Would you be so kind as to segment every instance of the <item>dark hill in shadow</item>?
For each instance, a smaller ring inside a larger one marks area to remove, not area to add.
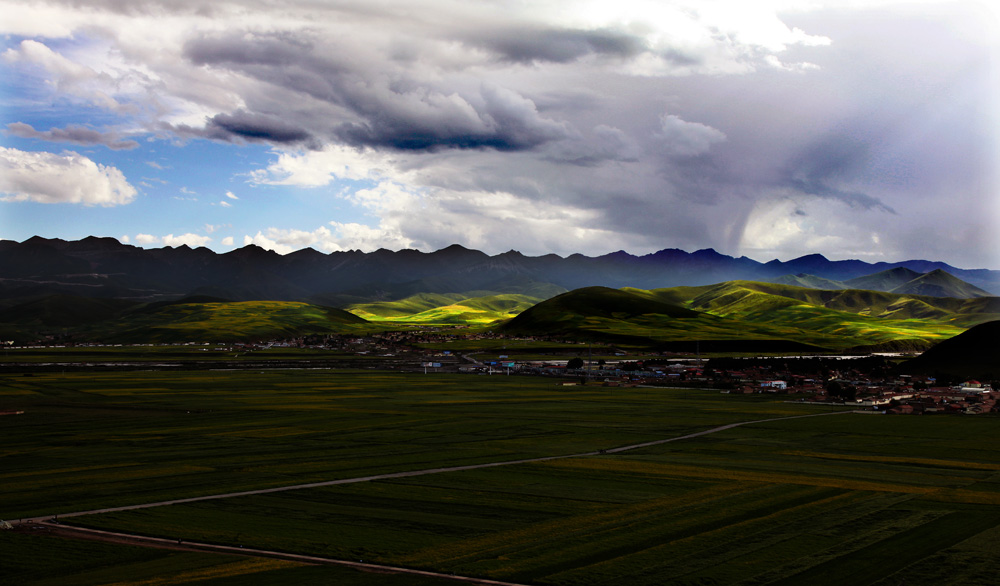
[[[940,373],[954,376],[971,377],[992,380],[1000,379],[1000,319],[980,324],[954,337],[935,345],[919,356],[901,364],[899,368],[900,372],[918,374],[933,374]]]

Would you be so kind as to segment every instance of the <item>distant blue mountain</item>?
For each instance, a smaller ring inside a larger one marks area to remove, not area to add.
[[[420,292],[446,293],[479,290],[518,292],[529,289],[554,291],[593,286],[653,288],[709,284],[731,280],[776,280],[788,275],[808,275],[832,281],[846,281],[898,268],[922,274],[939,270],[994,295],[1000,294],[1000,271],[959,269],[943,263],[923,260],[872,264],[857,260],[831,261],[816,253],[784,262],[776,260],[763,263],[744,257],[735,258],[707,248],[690,253],[672,248],[639,256],[620,251],[596,257],[575,254],[565,258],[552,254],[532,258],[514,250],[492,256],[456,244],[429,254],[415,250],[323,253],[308,248],[284,256],[251,244],[221,255],[203,247],[168,247],[147,250],[108,238],[89,237],[76,241],[35,237],[22,242],[0,240],[0,300],[23,300],[57,294],[150,301],[205,295],[235,300],[305,300],[332,305],[375,299],[397,299]],[[941,291],[965,290],[952,287]]]

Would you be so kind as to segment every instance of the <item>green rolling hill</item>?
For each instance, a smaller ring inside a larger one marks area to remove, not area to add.
[[[216,342],[269,340],[316,334],[362,331],[372,326],[362,318],[343,310],[298,302],[270,301],[231,302],[209,298],[189,298],[171,302],[161,302],[142,305],[61,296],[30,302],[9,308],[3,312],[3,331],[12,333],[16,339],[40,335],[55,335],[74,340],[122,343],[168,343],[198,341]]]
[[[818,289],[822,289],[831,290],[850,288],[842,282],[804,273],[793,275],[787,275],[773,279],[769,282]]]
[[[114,318],[126,311],[141,304],[133,301],[114,299],[86,298],[67,295],[52,295],[45,297],[31,300],[0,310],[0,324],[16,324],[26,327],[71,327],[94,323]]]
[[[955,298],[854,289],[823,290],[784,284],[749,281],[731,281],[712,285],[651,289],[587,287],[546,299],[520,294],[473,290],[465,293],[421,293],[401,300],[349,305],[347,310],[300,302],[280,301],[233,302],[205,296],[151,304],[61,296],[32,300],[0,310],[0,334],[4,339],[29,340],[48,335],[64,339],[117,342],[248,341],[327,333],[342,333],[409,326],[468,325],[520,335],[552,336],[664,347],[671,344],[709,343],[702,348],[747,346],[746,352],[766,348],[842,350],[852,348],[920,350],[981,323],[1000,319],[1000,297]]]
[[[574,339],[695,350],[695,342],[701,343],[706,351],[714,350],[749,351],[755,350],[800,351],[821,349],[808,342],[787,338],[784,331],[765,325],[751,324],[690,309],[640,293],[642,290],[618,290],[601,287],[589,287],[572,291],[545,301],[525,311],[502,326],[499,331],[514,335],[563,336]]]
[[[732,281],[703,287],[680,287],[654,290],[589,288],[576,290],[541,303],[511,321],[502,328],[506,332],[539,335],[550,333],[594,338],[637,340],[644,337],[654,343],[676,340],[782,340],[835,350],[861,347],[891,349],[921,349],[960,333],[970,326],[1000,317],[1000,298],[960,299],[905,295],[863,290],[820,290],[779,284],[748,281]]]
[[[538,303],[542,299],[521,294],[511,294],[488,292],[470,292],[466,293],[441,294],[423,293],[395,301],[353,304],[347,307],[348,311],[373,323],[391,323],[425,325],[456,325],[460,324],[487,325],[504,320],[516,315]]]
[[[774,309],[802,304],[863,316],[897,320],[918,319],[965,328],[1000,317],[1000,297],[954,298],[914,295],[855,289],[835,290],[822,290],[771,283],[748,281],[731,281],[702,287],[679,287],[647,291],[627,289],[648,297],[682,305],[696,310],[743,319],[750,317],[768,319],[766,313]]]
[[[150,312],[133,312],[114,322],[104,324],[114,333],[105,334],[105,339],[116,342],[239,341],[263,340],[296,337],[306,335],[358,331],[358,327],[368,324],[365,320],[343,310],[297,302],[269,301],[248,301],[213,303],[182,303],[168,305]]]

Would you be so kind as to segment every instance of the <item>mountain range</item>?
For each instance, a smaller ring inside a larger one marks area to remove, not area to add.
[[[1000,270],[960,269],[941,262],[914,260],[892,263],[869,263],[858,260],[832,261],[816,253],[785,261],[759,262],[748,258],[727,256],[708,248],[690,253],[672,248],[638,256],[621,251],[595,257],[574,254],[564,258],[554,254],[532,257],[513,250],[493,256],[457,245],[428,253],[412,250],[343,251],[326,254],[309,248],[282,255],[251,244],[224,254],[186,246],[144,249],[109,238],[89,237],[75,241],[34,237],[21,242],[0,239],[0,308],[58,293],[98,299],[123,299],[145,302],[169,300],[198,295],[238,301],[261,300],[305,301],[340,308],[350,304],[403,299],[421,293],[457,293],[480,291],[548,298],[569,290],[593,286],[652,289],[681,286],[700,286],[734,280],[769,281],[821,289],[869,289],[923,295],[969,298],[1000,294]]]

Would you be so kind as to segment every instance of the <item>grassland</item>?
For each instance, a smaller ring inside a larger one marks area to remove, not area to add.
[[[993,584],[1000,532],[1000,431],[991,417],[891,417],[839,415],[756,424],[623,454],[568,459],[245,497],[75,518],[81,524],[154,535],[374,561],[540,584],[922,584]],[[819,407],[703,391],[559,386],[546,379],[300,371],[258,373],[148,373],[54,374],[0,377],[0,407],[25,410],[24,415],[0,417],[0,517],[9,518],[414,469],[581,452],[677,436],[731,422],[813,413]],[[255,566],[243,560],[200,554],[159,552],[55,540],[40,547],[52,559],[47,567],[27,556],[3,564],[19,583],[139,583],[157,569],[167,577],[219,572],[204,583],[341,583],[323,568]],[[44,537],[1,534],[3,552],[37,551]],[[344,584],[386,584],[385,576],[351,575]]]
[[[557,336],[651,348],[701,341],[752,342],[756,350],[762,341],[779,342],[794,352],[812,349],[841,350],[862,347],[919,351],[978,324],[1000,318],[1000,297],[958,299],[857,290],[821,290],[771,283],[732,281],[714,285],[648,290],[634,289],[584,288],[552,297],[482,291],[442,294],[420,293],[401,300],[349,305],[346,310],[290,301],[227,302],[200,297],[145,305],[59,296],[11,307],[0,314],[0,331],[6,339],[21,341],[51,337],[81,341],[147,343],[255,341],[334,333],[348,334],[433,326],[463,326],[465,331],[500,330],[515,334]]]
[[[625,290],[653,299],[680,304],[691,309],[710,312],[715,315],[745,319],[758,323],[782,323],[782,315],[771,316],[772,311],[804,305],[829,311],[827,321],[849,314],[862,317],[891,321],[925,320],[932,323],[964,328],[1000,318],[1000,298],[992,297],[970,298],[955,298],[897,294],[877,291],[853,289],[841,290],[822,290],[779,284],[748,281],[731,281],[723,283],[700,287],[679,287],[647,291],[636,289]],[[815,324],[821,328],[827,324],[819,322]]]
[[[520,294],[435,294],[423,293],[398,301],[356,304],[347,307],[348,311],[373,323],[383,323],[417,325],[487,325],[508,319],[541,301],[543,299]]]
[[[116,333],[105,337],[110,341],[154,343],[185,341],[241,341],[277,339],[311,334],[344,331],[364,331],[365,321],[341,310],[296,302],[268,301],[248,301],[241,302],[197,303],[169,305],[150,312],[136,312],[109,326]]]
[[[543,302],[524,312],[503,326],[509,333],[534,334],[552,333],[588,339],[637,343],[643,339],[654,345],[687,341],[782,341],[832,350],[879,346],[897,349],[922,349],[960,333],[970,326],[1000,317],[997,298],[963,299],[944,299],[855,290],[822,291],[787,285],[735,281],[705,287],[681,287],[655,290],[591,288],[579,289]]]
[[[74,298],[57,303],[39,304],[36,312],[28,312],[18,317],[8,316],[9,322],[0,326],[0,331],[7,331],[9,336],[19,341],[36,339],[39,335],[52,335],[88,342],[99,341],[113,343],[166,343],[250,341],[284,339],[314,334],[355,333],[381,329],[377,324],[371,324],[353,314],[339,309],[298,302],[280,301],[213,302],[176,302],[134,306],[113,313],[96,311],[91,300]],[[100,319],[84,320],[80,313],[93,314]]]

